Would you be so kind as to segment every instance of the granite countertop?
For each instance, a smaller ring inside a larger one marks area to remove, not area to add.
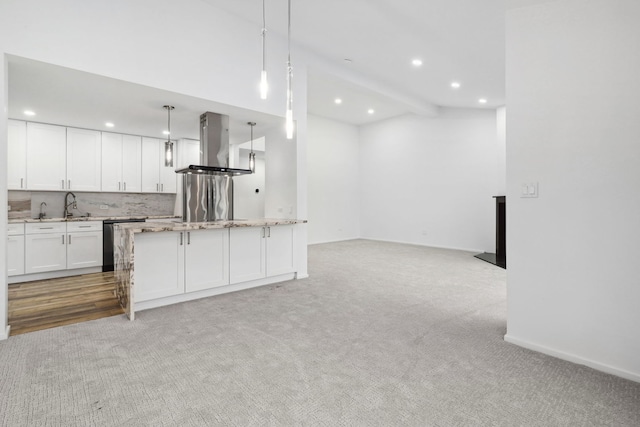
[[[161,219],[169,219],[174,218],[181,221],[180,217],[166,215],[152,216],[137,215],[135,216],[124,216],[126,217],[118,216],[93,216],[73,217],[66,219],[61,217],[59,218],[47,218],[43,219],[31,218],[13,218],[8,220],[8,223],[29,223],[52,222],[68,222],[91,221],[123,220],[146,219],[146,220]]]
[[[127,223],[116,224],[117,229],[126,232],[136,233],[151,232],[176,231],[185,231],[207,229],[234,228],[235,227],[255,227],[307,223],[307,220],[291,219],[246,219],[242,220],[237,220],[205,222],[193,222],[189,223],[179,222],[170,223],[164,222],[149,222]]]

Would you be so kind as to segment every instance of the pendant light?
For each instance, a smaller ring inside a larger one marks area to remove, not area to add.
[[[255,122],[249,122],[247,123],[251,128],[251,135],[250,133],[251,141],[250,139],[251,150],[249,156],[249,168],[253,174],[254,172],[255,174],[255,153],[253,150],[253,129],[256,124]]]
[[[266,35],[267,31],[266,26],[265,1],[266,0],[262,0],[262,16],[263,20],[262,37],[262,67],[260,85],[260,95],[262,100],[267,99],[268,89],[267,75],[266,68],[266,56],[265,52],[266,42]]]
[[[165,156],[164,167],[174,167],[174,162],[173,160],[174,156],[173,143],[171,140],[171,129],[170,112],[176,107],[168,105],[163,106],[167,111],[168,117],[167,140],[165,143]]]
[[[288,50],[287,73],[287,91],[285,123],[286,135],[286,139],[292,139],[294,130],[292,106],[292,76],[291,53],[291,0],[288,0]]]

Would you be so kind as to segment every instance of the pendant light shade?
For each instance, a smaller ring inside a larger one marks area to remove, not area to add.
[[[266,66],[266,35],[267,31],[266,27],[265,4],[265,0],[262,0],[262,16],[263,20],[262,37],[262,67],[260,85],[260,96],[262,100],[267,99],[268,90],[268,86]]]
[[[288,50],[287,73],[287,87],[286,110],[285,118],[286,120],[285,127],[287,140],[293,138],[294,129],[292,105],[293,96],[292,91],[292,75],[291,52],[291,0],[288,0]]]
[[[253,150],[253,127],[257,124],[254,122],[248,122],[247,124],[251,127],[251,131],[250,138],[251,150],[249,156],[249,168],[253,174],[254,172],[255,174],[255,153]]]
[[[174,147],[173,143],[170,138],[171,132],[171,125],[170,114],[174,107],[175,106],[166,105],[162,106],[167,110],[168,118],[167,136],[167,140],[165,143],[165,156],[164,167],[174,167]]]

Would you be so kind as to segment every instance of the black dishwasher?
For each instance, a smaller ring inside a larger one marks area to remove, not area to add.
[[[144,217],[139,219],[104,220],[103,223],[103,264],[102,271],[105,272],[114,271],[114,234],[113,225],[120,223],[145,222]]]

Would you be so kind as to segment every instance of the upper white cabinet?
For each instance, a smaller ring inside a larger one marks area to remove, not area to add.
[[[27,188],[31,190],[67,190],[66,175],[66,127],[59,126],[27,122]]]
[[[92,191],[97,192],[101,190],[101,132],[92,130],[79,129],[73,128],[67,128],[67,148],[66,152],[67,156],[67,170],[66,175],[67,181],[67,185],[66,189],[80,191]]]
[[[151,192],[176,193],[177,187],[177,179],[174,167],[168,167],[164,166],[164,140],[153,138],[142,137],[142,192]]]
[[[26,183],[27,135],[27,130],[26,121],[8,120],[8,158],[7,167],[8,179],[7,186],[9,190],[22,190],[27,188]]]
[[[141,180],[142,138],[138,136],[126,135],[102,132],[102,191],[113,192],[141,192]]]
[[[176,169],[181,169],[186,167],[190,165],[200,165],[200,141],[196,140],[186,139],[180,139],[178,142],[178,151]]]

